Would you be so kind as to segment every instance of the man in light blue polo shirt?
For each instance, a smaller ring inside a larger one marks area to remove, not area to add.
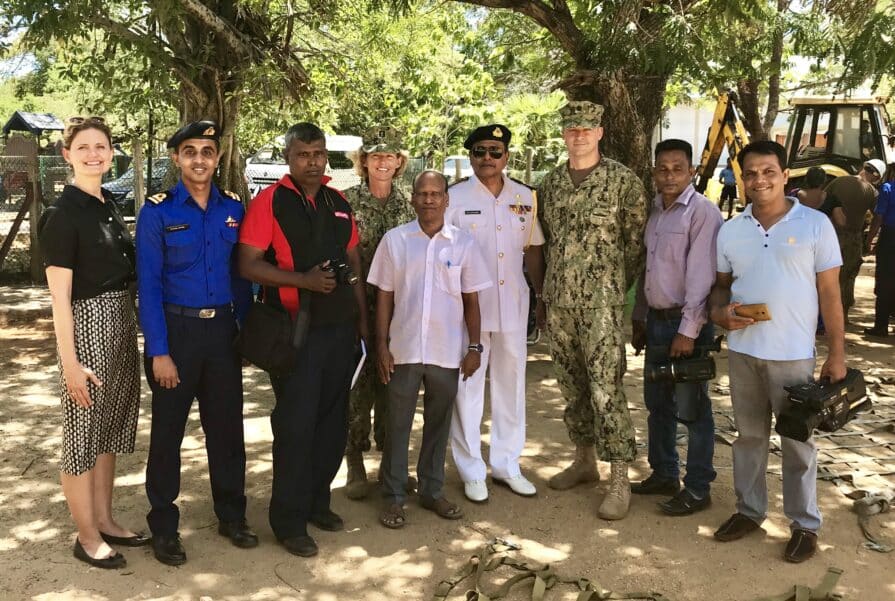
[[[768,503],[766,479],[771,412],[778,416],[788,398],[783,386],[812,381],[816,364],[814,343],[818,307],[826,325],[829,354],[819,374],[836,382],[845,378],[844,321],[837,276],[842,262],[835,230],[823,213],[801,206],[796,199],[786,197],[784,192],[788,177],[783,146],[769,140],[748,144],[739,154],[745,188],[752,202],[742,215],[722,225],[717,242],[717,276],[709,301],[712,321],[729,331],[729,366],[732,403],[739,437],[733,444],[734,485],[737,498],[736,512],[714,533],[717,541],[734,541],[758,529],[766,516]],[[798,563],[814,555],[821,521],[816,496],[817,457],[813,440],[802,442],[782,437],[784,514],[790,519],[792,535],[783,555],[785,560]],[[771,320],[758,322],[735,314],[737,306],[756,303],[766,303]]]

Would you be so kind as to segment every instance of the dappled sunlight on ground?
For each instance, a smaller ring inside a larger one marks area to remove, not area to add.
[[[270,414],[274,401],[267,375],[253,367],[244,369],[248,520],[262,541],[258,549],[239,550],[219,536],[211,502],[204,438],[195,404],[187,424],[183,450],[180,532],[189,558],[187,565],[175,569],[156,562],[148,548],[122,549],[129,567],[112,573],[87,568],[70,555],[75,531],[59,487],[58,461],[61,427],[56,388],[58,380],[53,334],[46,321],[35,328],[0,326],[0,369],[4,370],[0,392],[0,599],[75,600],[242,601],[421,600],[430,598],[438,582],[456,572],[491,539],[499,537],[522,546],[513,556],[536,565],[548,564],[565,577],[585,577],[612,591],[651,590],[661,592],[671,601],[747,601],[757,596],[779,594],[796,583],[816,586],[830,564],[846,569],[838,590],[852,601],[889,601],[895,597],[895,570],[891,569],[892,557],[866,550],[849,499],[829,481],[818,481],[819,504],[824,515],[818,558],[795,567],[781,561],[790,526],[782,511],[779,454],[769,459],[769,515],[761,530],[735,543],[719,544],[711,534],[734,510],[730,446],[718,441],[712,506],[702,514],[674,519],[663,516],[655,505],[662,497],[633,496],[628,518],[610,523],[595,516],[607,488],[608,464],[600,463],[602,482],[561,492],[548,489],[546,482],[575,456],[562,420],[563,407],[546,343],[529,348],[528,442],[522,458],[523,470],[539,489],[536,498],[522,498],[489,482],[491,500],[480,506],[464,500],[461,483],[449,457],[445,496],[464,507],[465,519],[443,521],[408,498],[406,528],[388,531],[377,522],[383,502],[374,490],[364,502],[349,501],[342,492],[347,472],[344,464],[334,482],[333,509],[345,518],[345,532],[310,531],[320,545],[320,555],[307,560],[289,555],[275,541],[266,520],[271,480]],[[151,416],[150,394],[144,380],[136,453],[118,458],[115,498],[116,516],[123,525],[136,530],[146,529],[145,467]],[[847,332],[848,350],[874,378],[873,394],[891,396],[895,352],[891,343],[866,341],[858,334],[871,315],[868,281],[862,281],[862,298]],[[629,351],[626,390],[638,438],[638,458],[628,473],[636,481],[650,474],[645,457],[646,418],[640,387],[644,359]],[[718,378],[710,385],[719,429],[730,426],[726,350],[718,354]],[[840,454],[854,462],[854,487],[877,481],[861,469],[872,449],[844,449]],[[874,517],[874,530],[895,539],[895,514]],[[374,452],[364,456],[370,480],[376,480],[380,455]],[[514,573],[509,567],[487,575],[489,590]],[[418,410],[410,457],[415,466],[422,418]],[[576,599],[573,587],[549,592],[548,600]],[[487,458],[490,416],[486,405],[483,452]],[[678,445],[685,457],[686,433],[681,428]],[[450,601],[463,599],[463,585],[456,587]],[[525,598],[521,591],[509,596],[509,601]]]

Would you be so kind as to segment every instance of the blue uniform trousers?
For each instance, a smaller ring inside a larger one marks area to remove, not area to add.
[[[205,437],[214,510],[218,519],[224,523],[245,518],[245,457],[243,419],[243,394],[240,358],[235,351],[233,343],[237,325],[231,311],[218,309],[215,317],[208,319],[166,313],[169,351],[177,367],[180,383],[175,389],[164,389],[154,381],[151,357],[144,357],[146,374],[152,391],[152,418],[150,448],[146,476],[146,490],[151,506],[147,520],[153,535],[171,536],[178,531],[179,509],[175,503],[180,491],[181,460],[180,449],[189,412],[194,399],[198,399],[200,418]]]
[[[710,483],[717,477],[712,465],[714,446],[714,424],[711,405],[706,382],[675,383],[667,382],[649,382],[644,379],[644,401],[649,412],[648,421],[648,459],[651,469],[660,477],[674,479],[679,478],[679,457],[676,446],[677,421],[677,401],[686,394],[688,403],[697,403],[699,408],[695,421],[686,423],[688,434],[687,470],[684,480],[685,486],[699,496],[709,492]],[[680,318],[666,320],[658,318],[651,310],[647,320],[647,349],[645,364],[656,362],[654,348],[668,349],[680,325]],[[711,323],[704,325],[695,343],[696,346],[706,345],[712,342],[713,328]]]
[[[284,376],[270,378],[277,402],[271,416],[273,438],[273,481],[269,515],[270,525],[277,539],[282,540],[307,534],[306,525],[310,517],[330,508],[330,486],[340,467],[347,440],[349,389],[354,366],[355,323],[348,322],[340,324],[313,326],[309,329],[304,345],[298,354],[293,370]]]

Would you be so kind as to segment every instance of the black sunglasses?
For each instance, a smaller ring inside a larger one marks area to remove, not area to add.
[[[65,121],[70,125],[79,125],[86,122],[105,123],[105,119],[103,117],[95,116],[72,116]]]
[[[499,159],[504,155],[504,150],[500,149],[488,148],[480,147],[476,147],[471,150],[472,156],[476,158],[484,158],[487,153],[491,158],[495,159]]]

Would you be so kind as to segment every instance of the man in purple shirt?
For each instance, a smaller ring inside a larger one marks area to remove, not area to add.
[[[647,265],[637,287],[637,299],[632,317],[632,345],[638,354],[645,346],[644,399],[648,412],[648,460],[653,473],[646,479],[631,486],[634,494],[664,494],[672,497],[658,505],[669,516],[689,515],[710,506],[709,486],[717,474],[713,471],[714,427],[707,382],[649,382],[645,376],[650,366],[691,355],[695,347],[710,344],[714,328],[708,320],[706,302],[715,277],[716,265],[715,242],[723,220],[719,209],[704,196],[696,192],[690,182],[694,174],[691,145],[683,140],[667,139],[656,145],[653,174],[657,192],[646,228]],[[680,488],[676,433],[678,420],[688,427],[688,450],[684,489]]]

